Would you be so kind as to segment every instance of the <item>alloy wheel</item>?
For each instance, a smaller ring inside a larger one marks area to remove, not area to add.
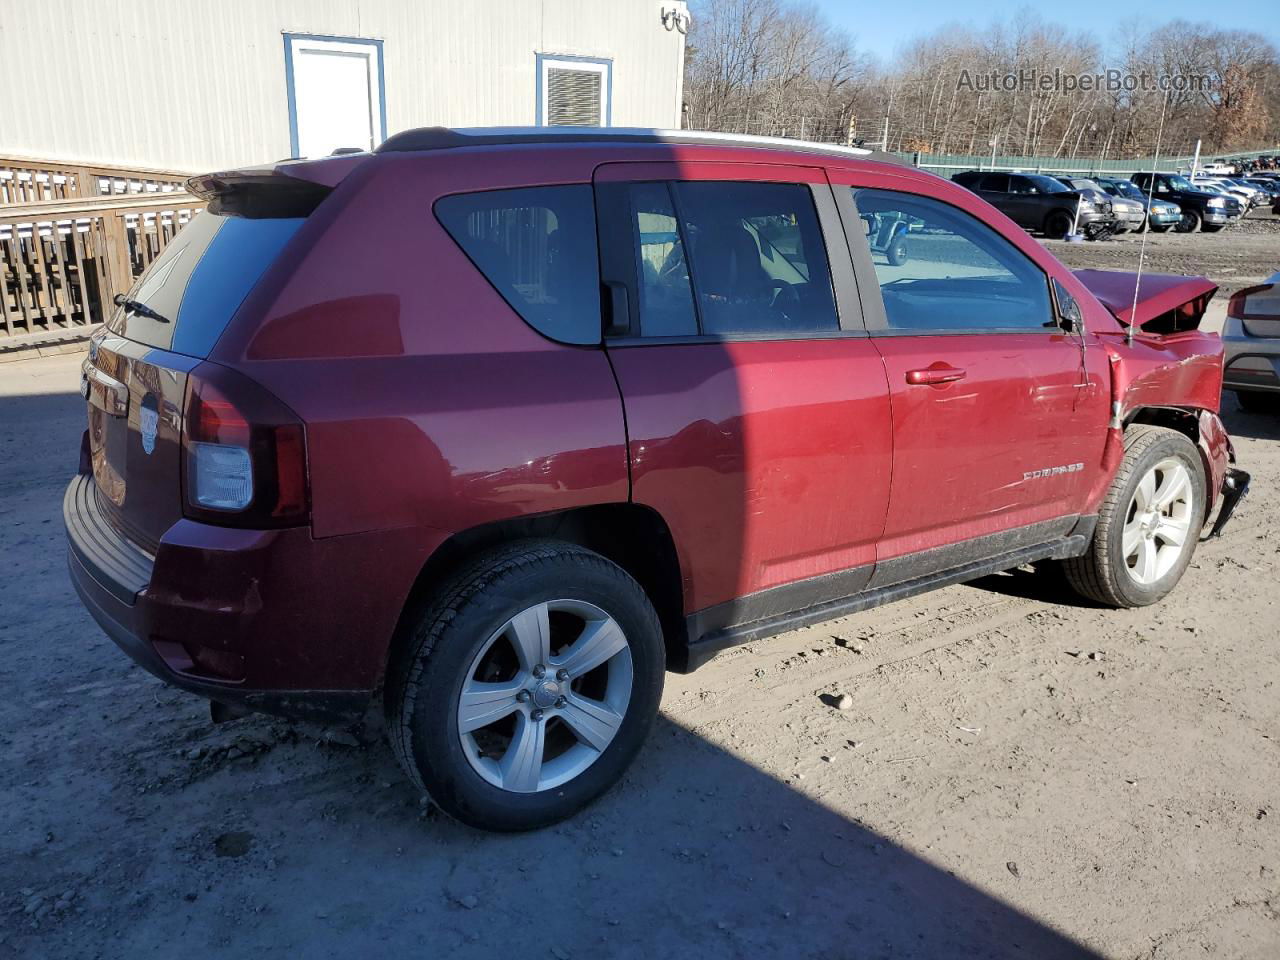
[[[580,600],[562,599],[535,604],[510,619],[487,639],[474,659],[462,684],[457,710],[458,730],[463,750],[473,770],[492,785],[515,793],[533,793],[551,789],[575,778],[595,762],[613,740],[623,721],[630,701],[634,670],[630,646],[620,625],[601,608]]]
[[[1195,504],[1195,493],[1189,469],[1179,457],[1167,457],[1154,465],[1143,477],[1135,489],[1127,513],[1122,535],[1122,552],[1130,577],[1138,584],[1148,586],[1160,580],[1176,565],[1185,548],[1190,532]]]

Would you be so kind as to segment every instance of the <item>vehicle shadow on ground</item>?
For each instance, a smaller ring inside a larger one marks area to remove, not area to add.
[[[1233,397],[1224,396],[1222,406],[1222,419],[1230,435],[1234,437],[1246,437],[1265,440],[1280,440],[1280,397],[1277,398],[1275,412],[1258,414],[1243,411]],[[1247,464],[1240,464],[1244,469],[1248,469]]]
[[[1091,958],[1099,955],[1011,904],[995,891],[1035,893],[1033,868],[1012,866],[996,842],[955,875],[822,803],[824,777],[856,779],[861,758],[844,744],[822,745],[832,758],[804,780],[787,781],[664,717],[624,782],[584,813],[557,827],[521,835],[481,834],[423,808],[382,743],[343,747],[281,721],[258,716],[211,728],[202,702],[157,682],[127,662],[78,605],[64,574],[59,511],[63,479],[74,469],[71,456],[81,417],[76,397],[6,402],[10,464],[26,463],[0,535],[0,547],[17,569],[40,572],[32,583],[5,582],[0,597],[10,614],[0,647],[11,680],[0,706],[0,740],[18,772],[9,802],[0,805],[0,911],[6,931],[0,943],[19,956],[133,956],[170,954],[174,937],[207,956],[388,956],[642,958]],[[58,657],[39,653],[50,636],[57,638]]]
[[[965,583],[964,585],[993,593],[1051,604],[1081,608],[1096,608],[1100,605],[1076,593],[1067,582],[1063,573],[1048,561],[1033,568],[1023,567],[985,576]]]

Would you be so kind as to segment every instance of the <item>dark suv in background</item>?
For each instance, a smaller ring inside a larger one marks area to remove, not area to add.
[[[1173,173],[1162,173],[1140,172],[1132,175],[1131,180],[1144,192],[1150,191],[1152,198],[1177,204],[1181,210],[1181,219],[1175,227],[1176,232],[1187,233],[1200,229],[1206,232],[1215,232],[1241,217],[1244,212],[1243,206],[1236,200],[1196,187],[1184,177]]]
[[[952,180],[972,191],[1026,229],[1041,232],[1049,238],[1061,238],[1070,233],[1074,223],[1080,232],[1112,226],[1114,219],[1110,203],[1107,199],[1096,203],[1079,191],[1070,189],[1056,179],[1048,175],[973,171],[967,171],[953,175]],[[1078,222],[1076,216],[1077,200],[1079,204]]]

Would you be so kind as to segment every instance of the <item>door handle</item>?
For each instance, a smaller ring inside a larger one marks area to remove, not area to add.
[[[965,370],[956,368],[939,361],[932,364],[927,368],[908,370],[905,376],[906,382],[911,385],[940,385],[964,379],[967,375]]]

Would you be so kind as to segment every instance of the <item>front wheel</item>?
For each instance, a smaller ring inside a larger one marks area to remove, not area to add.
[[[1063,239],[1072,231],[1072,216],[1064,211],[1054,211],[1046,218],[1043,232],[1049,239]]]
[[[1201,225],[1201,216],[1195,210],[1186,209],[1182,211],[1181,219],[1175,226],[1176,232],[1181,233],[1190,233],[1196,231]]]
[[[1206,484],[1199,451],[1186,436],[1172,429],[1136,424],[1125,431],[1125,455],[1101,507],[1091,546],[1083,556],[1066,560],[1063,565],[1069,583],[1082,596],[1113,607],[1135,607],[1149,605],[1166,596],[1179,581],[1191,559],[1205,518]]]
[[[408,775],[445,813],[478,828],[507,831],[539,828],[570,816],[615,784],[637,754],[656,717],[663,686],[665,655],[661,627],[645,592],[625,571],[601,556],[571,543],[544,540],[515,543],[480,556],[408,618],[400,654],[387,680],[387,729],[396,755]]]
[[[908,259],[907,245],[905,236],[898,236],[891,244],[886,254],[887,262],[893,266],[899,266],[904,264]]]

